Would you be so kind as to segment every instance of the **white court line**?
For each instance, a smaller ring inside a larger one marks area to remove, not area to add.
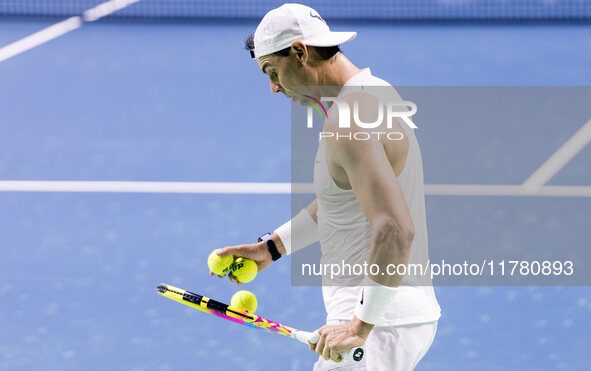
[[[591,118],[565,143],[545,162],[522,184],[523,190],[527,193],[536,192],[539,188],[545,184],[559,171],[591,141]]]
[[[116,11],[117,11],[142,0],[111,0],[100,4],[93,8],[87,10],[83,13],[83,17],[85,22],[92,22],[111,14]]]
[[[275,193],[282,194],[291,193],[291,183],[250,183],[228,182],[153,182],[131,181],[0,181],[0,192],[14,191],[19,192],[90,192],[107,193],[111,192],[124,193],[172,193],[233,194],[271,194]]]
[[[75,16],[67,19],[26,37],[1,48],[0,49],[0,62],[1,62],[49,41],[78,28],[82,26],[83,22],[81,16]]]
[[[137,193],[200,194],[314,194],[314,188],[312,183],[264,183],[216,182],[152,182],[130,181],[0,181],[0,192],[83,192],[106,193]],[[527,192],[519,185],[469,185],[447,184],[427,184],[424,191],[428,195],[451,196],[543,196],[566,197],[591,197],[591,186],[541,186],[534,192]]]
[[[591,197],[591,186],[542,186],[538,188],[533,192],[524,190],[521,185],[468,185],[446,184],[427,184],[425,187],[425,195],[456,196],[539,196],[562,197]]]
[[[82,16],[74,16],[46,28],[1,48],[0,49],[0,62],[8,59],[47,42],[52,40],[69,32],[79,28],[86,22],[91,22],[97,20],[125,7],[142,0],[110,0],[84,12]]]

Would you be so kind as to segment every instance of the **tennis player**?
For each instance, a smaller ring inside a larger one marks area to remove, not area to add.
[[[236,255],[255,260],[261,272],[278,258],[320,240],[323,263],[336,263],[345,256],[347,262],[364,260],[379,267],[379,273],[353,278],[355,284],[323,285],[323,296],[327,313],[327,324],[319,329],[321,336],[317,344],[309,347],[321,356],[314,366],[314,370],[412,370],[427,352],[434,338],[440,313],[429,274],[407,275],[387,268],[428,261],[428,254],[422,161],[419,146],[413,131],[403,120],[396,119],[387,131],[399,135],[389,136],[368,136],[371,130],[352,125],[348,128],[339,127],[337,104],[333,104],[324,123],[323,132],[332,133],[319,141],[314,172],[314,183],[317,198],[294,218],[260,239],[259,243],[226,247],[219,252],[221,256]],[[356,32],[332,32],[317,12],[309,7],[297,4],[285,4],[266,14],[251,37],[246,42],[252,56],[269,79],[271,93],[281,93],[295,101],[305,103],[311,98],[320,99],[323,87],[337,87],[339,99],[359,108],[357,114],[366,122],[376,122],[379,94],[371,94],[371,88],[386,89],[389,99],[402,100],[389,83],[372,75],[370,69],[358,69],[340,50],[339,45],[355,38]],[[355,346],[364,346],[365,354],[361,362],[339,363],[339,352]],[[391,58],[386,49],[376,51],[376,58]],[[305,92],[298,90],[300,86],[310,88]]]

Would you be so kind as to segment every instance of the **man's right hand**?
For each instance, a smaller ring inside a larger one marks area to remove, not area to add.
[[[236,258],[241,257],[255,261],[259,272],[263,271],[265,269],[273,262],[269,251],[266,244],[263,242],[259,242],[254,244],[238,245],[225,247],[218,252],[218,256],[224,257],[232,255]],[[228,276],[231,281],[239,285],[243,284],[237,281],[236,277],[229,273]],[[210,271],[211,276],[216,275]],[[225,276],[217,275],[221,278]]]

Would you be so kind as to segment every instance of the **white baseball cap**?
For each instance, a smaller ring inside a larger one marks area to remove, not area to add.
[[[304,5],[292,3],[288,3],[268,12],[263,18],[257,28],[254,35],[254,50],[251,50],[251,54],[254,59],[266,55],[271,54],[291,46],[292,42],[298,40],[309,46],[326,47],[339,45],[356,37],[356,32],[332,32],[326,23],[314,9]]]

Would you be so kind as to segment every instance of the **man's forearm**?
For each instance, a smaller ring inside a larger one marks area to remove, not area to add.
[[[407,264],[414,235],[414,231],[412,226],[403,227],[394,222],[391,219],[385,218],[384,219],[373,223],[373,239],[369,257],[369,264],[376,264],[380,269],[377,275],[369,275],[372,280],[384,286],[394,287],[398,287],[401,281],[403,276],[398,274],[396,269],[392,274],[382,274],[388,273],[388,266],[393,265],[397,266]]]
[[[303,209],[296,216],[275,230],[272,237],[279,251],[283,255],[288,255],[317,241],[318,241],[317,220],[316,216],[317,206],[316,199],[305,208],[307,209]]]
[[[375,264],[380,268],[376,275],[368,274],[368,278],[378,285],[362,283],[363,287],[360,291],[360,298],[356,305],[354,317],[350,325],[362,336],[367,336],[374,326],[380,319],[382,314],[388,307],[394,290],[399,286],[403,276],[398,274],[398,269],[393,272],[388,272],[388,266],[393,264],[397,265],[408,263],[412,241],[414,237],[414,229],[411,222],[405,227],[391,218],[384,217],[373,221],[373,239],[369,259],[369,264]]]

